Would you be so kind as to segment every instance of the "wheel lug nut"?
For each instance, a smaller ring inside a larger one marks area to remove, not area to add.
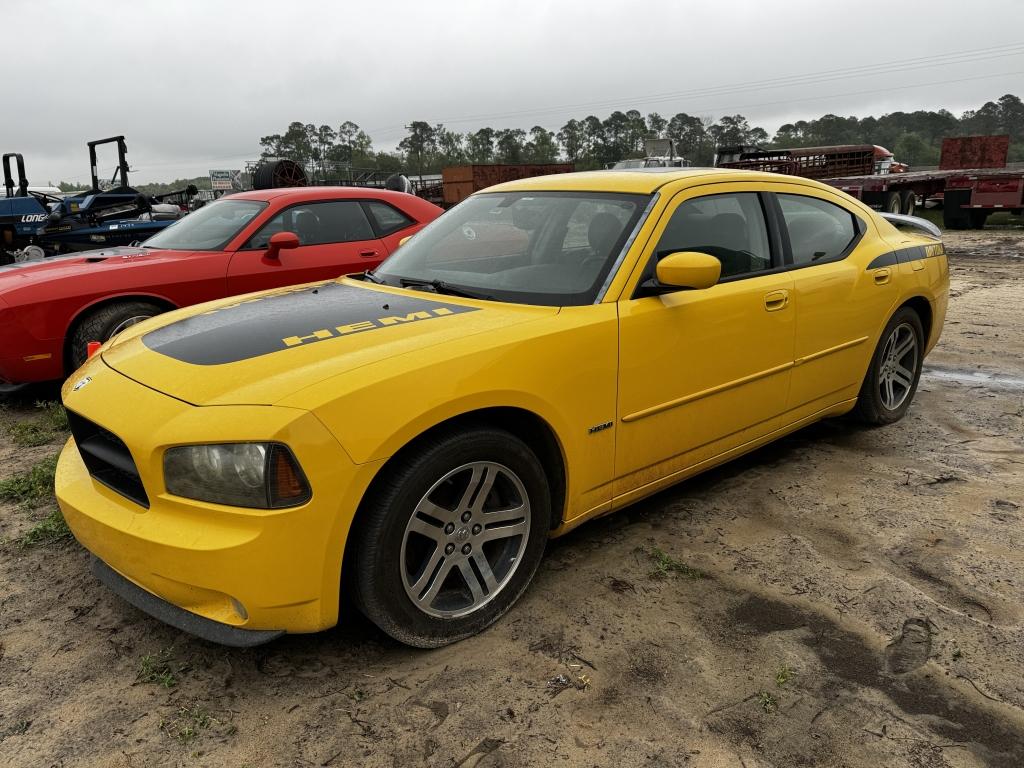
[[[468,522],[471,518],[471,514],[469,511],[465,511],[461,517],[462,522]]]
[[[468,543],[463,546],[461,550],[463,554],[468,555],[471,551],[471,545]]]
[[[473,535],[477,535],[481,532],[482,528],[481,524],[477,524],[473,526],[472,531]]]
[[[444,529],[445,533],[450,535],[450,534],[454,532],[455,528],[455,527],[453,523],[448,523],[445,527]]]
[[[446,545],[445,550],[445,555],[449,555],[453,553],[455,549],[455,545],[450,543]]]

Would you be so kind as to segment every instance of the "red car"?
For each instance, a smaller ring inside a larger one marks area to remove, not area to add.
[[[128,326],[165,311],[228,296],[294,284],[317,281],[374,268],[406,238],[443,213],[439,207],[409,194],[374,189],[345,187],[307,187],[237,193],[205,206],[137,246],[93,251],[0,267],[0,392],[24,383],[64,378],[85,360],[88,341],[105,341]]]

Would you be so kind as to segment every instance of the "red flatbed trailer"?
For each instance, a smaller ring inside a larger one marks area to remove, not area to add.
[[[884,176],[867,176],[824,179],[824,183],[834,186],[872,206],[891,212],[913,213],[917,198],[924,200],[941,195],[943,203],[943,224],[948,229],[982,228],[991,212],[1006,211],[1020,215],[1024,206],[1024,168],[971,168],[954,170],[914,171]]]
[[[817,179],[842,190],[875,208],[894,213],[913,214],[919,199],[939,198],[943,200],[944,225],[951,229],[981,228],[991,213],[1004,210],[1019,215],[1024,209],[1024,167],[1006,168],[1009,136],[949,137],[943,140],[941,161],[938,170],[895,172],[891,153],[880,147],[861,145],[765,150],[728,154],[718,166],[764,170]]]
[[[835,177],[823,180],[874,207],[891,212],[913,213],[917,199],[942,198],[943,224],[948,229],[982,228],[991,213],[1006,210],[1019,216],[1024,208],[1024,168],[1007,168],[1009,136],[946,137],[943,141],[939,168],[931,171],[913,171],[897,174]]]

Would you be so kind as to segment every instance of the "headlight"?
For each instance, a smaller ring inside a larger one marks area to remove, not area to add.
[[[309,486],[290,450],[286,446],[276,443],[254,443],[253,442],[183,446],[171,448],[164,453],[164,479],[168,493],[197,500],[242,507],[273,509],[300,505],[309,500],[311,493]]]

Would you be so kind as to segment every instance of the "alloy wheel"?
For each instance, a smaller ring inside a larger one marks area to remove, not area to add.
[[[523,558],[529,537],[531,517],[529,498],[522,480],[508,467],[494,462],[478,461],[457,467],[436,481],[416,505],[404,532],[400,557],[402,580],[406,593],[419,610],[434,617],[455,618],[473,613],[489,602],[508,584]]]
[[[886,409],[892,411],[898,409],[911,393],[916,378],[918,363],[918,340],[914,330],[908,323],[902,323],[892,330],[883,348],[879,364],[878,384],[881,401]]]

